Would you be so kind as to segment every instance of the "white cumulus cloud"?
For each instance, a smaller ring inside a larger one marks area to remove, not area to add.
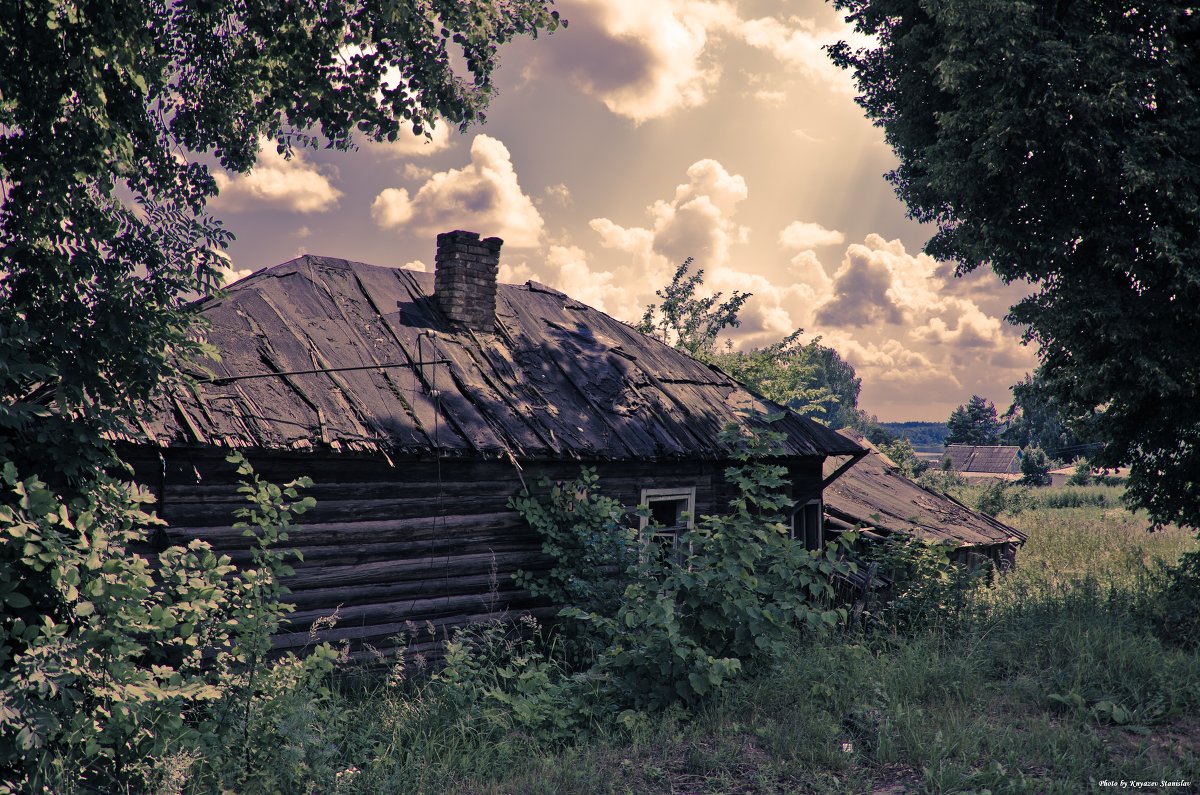
[[[264,141],[260,143],[260,152],[253,170],[246,174],[229,174],[219,171],[213,174],[220,192],[213,205],[221,209],[233,212],[260,209],[286,210],[301,213],[325,212],[336,206],[342,193],[332,185],[330,178],[317,167],[308,163],[302,150],[296,150],[290,160],[278,154],[274,144]]]
[[[569,10],[570,34],[552,38],[538,48],[527,74],[557,74],[600,101],[614,113],[637,122],[663,117],[678,109],[703,105],[721,75],[718,63],[705,52],[711,24],[702,14],[689,13],[710,5],[673,0],[578,0]]]
[[[812,20],[796,17],[786,19],[763,17],[753,19],[727,18],[725,24],[729,32],[749,45],[772,55],[782,64],[798,72],[805,78],[846,94],[854,93],[850,74],[833,65],[823,47],[840,39],[849,39],[853,43],[862,41],[848,29],[833,31],[817,29]]]
[[[730,174],[718,161],[706,159],[692,163],[687,172],[688,181],[677,185],[673,198],[654,202],[646,210],[651,222],[650,227],[623,227],[606,218],[593,219],[589,225],[600,234],[602,245],[629,253],[642,265],[650,267],[654,275],[672,271],[674,266],[691,255],[699,268],[713,269],[729,262],[731,247],[748,239],[749,229],[734,221],[737,205],[748,197],[748,188],[741,175]]]
[[[822,47],[843,38],[859,45],[865,41],[844,24],[821,30],[810,20],[798,17],[743,18],[734,2],[717,0],[576,0],[567,11],[571,26],[568,35],[553,37],[537,49],[525,75],[557,75],[605,104],[611,112],[640,123],[707,103],[722,79],[722,63],[736,61],[724,52],[732,44],[769,54],[787,70],[805,79],[847,94],[853,92],[851,77],[831,63]],[[766,103],[783,104],[787,94],[775,87],[757,87],[753,96]]]
[[[387,188],[380,193],[372,203],[372,216],[381,227],[397,227],[408,223],[413,217],[412,201],[407,190],[403,188]]]
[[[786,248],[797,250],[813,249],[821,246],[836,245],[843,243],[845,239],[844,234],[840,231],[828,229],[817,223],[794,221],[781,231],[779,238],[780,244]]]
[[[533,201],[522,190],[508,150],[501,141],[481,133],[473,141],[470,152],[470,163],[461,168],[431,174],[413,194],[403,188],[388,188],[379,193],[372,206],[372,215],[378,225],[384,228],[400,228],[410,226],[423,233],[435,233],[457,229],[468,229],[489,236],[500,236],[508,247],[529,248],[539,246],[545,224]]]
[[[820,334],[855,367],[863,382],[862,405],[873,411],[925,403],[925,416],[948,415],[949,409],[972,393],[1001,394],[1036,363],[1032,351],[1021,345],[1019,333],[960,291],[961,286],[942,265],[925,254],[909,254],[899,240],[888,240],[871,233],[862,242],[849,245],[832,280],[829,297],[817,305],[811,331]],[[812,251],[806,251],[802,264],[793,259],[793,271],[800,265],[811,275],[821,265]]]

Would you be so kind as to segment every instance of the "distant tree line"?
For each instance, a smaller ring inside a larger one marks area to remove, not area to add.
[[[943,445],[949,432],[946,422],[931,422],[907,421],[905,422],[884,422],[879,424],[881,430],[897,438],[906,439],[914,445],[926,446]]]

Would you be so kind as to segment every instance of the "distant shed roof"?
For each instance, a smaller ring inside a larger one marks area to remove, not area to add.
[[[595,309],[540,284],[498,285],[496,334],[478,333],[449,322],[433,298],[434,274],[308,255],[256,273],[232,285],[225,297],[201,302],[198,307],[210,326],[207,337],[220,353],[220,361],[206,363],[221,380],[200,385],[197,394],[181,391],[171,395],[141,431],[158,445],[208,445],[300,450],[326,445],[331,449],[420,453],[436,449],[447,455],[559,459],[727,458],[731,451],[719,443],[717,434],[743,410],[780,411],[778,406],[754,394],[719,369],[701,363]],[[789,411],[773,428],[786,433],[785,454],[793,456],[851,455],[862,451],[853,441]]]
[[[1020,472],[1020,446],[993,446],[952,444],[946,447],[945,455],[949,457],[953,471],[961,472],[996,473],[996,474]]]
[[[1007,543],[1022,543],[1027,539],[1024,533],[965,505],[952,497],[930,490],[897,473],[891,461],[866,441],[844,432],[870,449],[870,453],[824,490],[825,513],[851,525],[860,524],[888,533],[903,532],[931,542],[951,543],[956,546],[983,547]]]

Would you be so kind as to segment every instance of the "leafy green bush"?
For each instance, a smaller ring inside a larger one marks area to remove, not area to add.
[[[931,470],[927,470],[918,475],[916,480],[919,485],[937,492],[947,494],[955,494],[967,486],[966,481],[962,476],[948,469]],[[949,462],[948,457],[944,461]]]
[[[967,596],[989,580],[991,573],[990,567],[969,568],[950,560],[951,547],[927,542],[905,534],[893,534],[883,540],[868,544],[860,562],[861,568],[878,563],[877,575],[890,585],[885,589],[872,592],[869,608],[864,614],[868,626],[907,633],[956,619],[963,609]]]
[[[1092,480],[1090,464],[1086,458],[1081,458],[1076,461],[1075,468],[1066,482],[1067,486],[1086,486],[1091,485]]]
[[[552,482],[547,478],[540,478],[539,487],[549,495],[544,500],[524,492],[508,502],[542,537],[542,552],[556,561],[549,570],[534,574],[521,570],[515,576],[516,581],[536,596],[546,597],[555,605],[570,605],[586,613],[613,615],[619,606],[632,564],[636,564],[641,550],[636,531],[624,523],[628,512],[618,501],[597,493],[598,478],[594,469],[584,467],[578,479],[567,482]],[[594,635],[574,621],[567,621],[560,626],[568,636],[568,655],[589,665],[594,654]]]
[[[929,469],[928,463],[917,457],[911,441],[906,438],[899,438],[892,442],[879,445],[879,450],[897,465],[898,473],[910,479],[919,477]]]
[[[702,517],[680,540],[681,558],[650,555],[625,556],[624,586],[615,610],[594,610],[598,569],[585,571],[575,568],[589,556],[576,550],[597,548],[597,544],[579,542],[616,519],[616,506],[576,498],[572,510],[561,509],[562,491],[552,492],[549,504],[525,497],[518,506],[550,540],[548,548],[559,560],[550,584],[561,595],[583,594],[585,601],[567,602],[562,615],[579,621],[599,653],[591,671],[607,683],[613,701],[630,706],[657,708],[678,700],[693,701],[740,672],[745,663],[780,653],[794,626],[827,627],[845,619],[845,610],[833,608],[830,575],[851,571],[839,547],[811,552],[789,536],[785,513],[793,504],[783,493],[787,484],[785,467],[763,463],[762,459],[777,453],[778,435],[768,432],[749,434],[732,425],[723,431],[722,440],[736,449],[740,465],[729,468],[725,476],[739,489],[727,515]],[[610,552],[629,540],[628,530],[616,529],[612,539],[625,539],[600,557],[614,565],[619,559]],[[590,490],[595,481],[585,474],[581,481]]]
[[[245,533],[257,539],[254,568],[241,572],[199,540],[164,551],[155,563],[135,551],[161,521],[142,509],[153,498],[141,487],[98,475],[85,495],[66,502],[36,477],[22,479],[10,461],[0,470],[0,597],[6,605],[0,620],[0,773],[0,792],[146,789],[163,775],[158,767],[170,759],[197,759],[231,746],[246,749],[236,777],[248,781],[253,760],[244,740],[262,729],[265,704],[284,687],[279,679],[290,677],[293,685],[329,670],[333,652],[324,646],[303,662],[292,657],[268,666],[264,657],[283,613],[281,577],[290,572],[274,544],[285,542],[290,518],[313,504],[298,494],[302,480],[280,488],[252,478],[241,489],[254,505],[243,513]],[[252,475],[248,465],[238,457],[239,473]]]
[[[554,655],[555,648],[546,644],[536,620],[524,616],[516,629],[497,620],[461,628],[447,645],[444,667],[433,675],[427,694],[459,712],[481,715],[487,725],[501,736],[517,729],[550,744],[562,743],[577,737],[590,725],[600,722],[604,713],[614,713],[599,696],[596,680],[585,673],[570,675],[563,661]]]
[[[1019,514],[1031,506],[1031,499],[1029,489],[1003,480],[995,480],[985,485],[976,497],[976,509],[991,516],[996,516],[1002,512],[1015,515]]]
[[[1178,563],[1172,566],[1160,565],[1154,576],[1161,591],[1146,606],[1157,635],[1165,642],[1187,648],[1200,649],[1200,552],[1193,551],[1182,555]]]
[[[1041,448],[1035,446],[1025,448],[1021,457],[1021,470],[1022,474],[1021,483],[1030,486],[1045,486],[1050,485],[1051,481],[1050,471],[1053,463]]]

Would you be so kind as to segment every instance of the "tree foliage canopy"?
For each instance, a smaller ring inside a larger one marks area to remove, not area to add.
[[[991,445],[998,444],[1000,435],[1000,425],[994,403],[978,395],[972,395],[967,404],[960,405],[953,410],[947,423],[949,431],[944,444]]]
[[[1034,446],[1041,449],[1054,458],[1067,461],[1086,455],[1099,448],[1086,428],[1072,427],[1055,397],[1047,393],[1041,377],[1027,375],[1022,381],[1012,387],[1013,401],[1001,418],[1005,428],[1001,435],[1001,442],[1026,447]]]
[[[765,346],[743,350],[734,350],[730,347],[711,357],[711,362],[768,399],[828,424],[839,417],[841,397],[832,390],[823,366],[823,351],[837,354],[819,345],[819,338],[803,345],[797,340],[802,330],[798,330],[781,341]],[[853,398],[857,398],[858,381],[851,368],[849,377],[853,387]],[[838,385],[844,393],[851,385],[843,383]]]
[[[874,36],[879,45],[855,51],[844,42],[830,48],[834,63],[854,71],[867,115],[882,127],[901,164],[887,176],[913,217],[938,228],[924,250],[937,258],[956,261],[961,274],[988,263],[1004,281],[1030,280],[1036,291],[1010,312],[1040,346],[1042,378],[1070,417],[1096,416],[1096,431],[1106,442],[1102,463],[1132,463],[1129,494],[1157,520],[1200,525],[1200,427],[1195,410],[1200,386],[1200,226],[1200,13],[1189,0],[1136,3],[1131,0],[1059,0],[1055,3],[898,0],[833,0],[860,32]]]
[[[236,172],[249,171],[265,138],[288,156],[297,145],[349,148],[355,133],[379,140],[427,132],[440,119],[462,126],[480,120],[490,97],[497,47],[516,36],[554,29],[559,21],[548,0],[427,0],[422,3],[326,0],[314,3],[137,0],[78,3],[34,0],[6,6],[0,24],[0,189],[0,455],[28,459],[44,474],[84,475],[99,456],[101,434],[147,399],[176,360],[199,346],[184,307],[189,299],[217,288],[220,253],[231,235],[203,209],[218,189],[206,161]],[[456,72],[454,52],[465,66]]]
[[[742,306],[752,295],[735,290],[729,298],[722,301],[723,292],[702,298],[696,294],[703,281],[704,269],[689,273],[694,260],[689,257],[677,267],[670,284],[655,292],[662,302],[648,305],[642,319],[635,327],[639,332],[656,338],[698,359],[706,360],[715,353],[717,338],[723,329],[740,325],[737,315]]]
[[[746,350],[734,350],[728,341],[722,350],[717,343],[720,333],[726,328],[739,326],[738,312],[752,294],[736,291],[726,300],[720,292],[708,297],[697,296],[703,284],[703,269],[690,273],[693,260],[689,257],[675,271],[671,283],[655,293],[663,302],[648,305],[642,319],[635,327],[639,332],[653,336],[698,359],[715,365],[768,399],[836,428],[858,424],[862,417],[856,405],[862,383],[852,366],[833,349],[820,345],[820,337],[805,343],[798,342],[803,330],[798,329],[779,342]]]

